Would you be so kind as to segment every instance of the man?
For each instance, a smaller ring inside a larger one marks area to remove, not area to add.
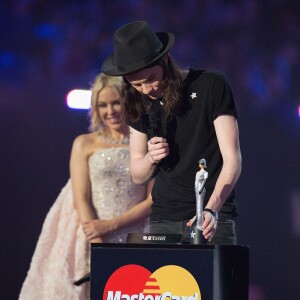
[[[155,33],[145,21],[138,21],[127,24],[116,31],[113,38],[114,52],[102,63],[102,73],[113,76],[123,76],[125,83],[122,94],[125,103],[126,119],[130,127],[131,174],[135,183],[144,183],[155,175],[155,183],[152,193],[153,202],[150,220],[150,233],[182,233],[185,240],[189,240],[189,227],[196,212],[196,204],[194,188],[194,182],[200,156],[207,161],[209,177],[206,182],[206,194],[204,205],[203,236],[212,244],[237,244],[234,219],[237,214],[234,187],[241,173],[241,158],[238,134],[237,113],[231,89],[223,74],[205,70],[181,70],[168,53],[175,41],[174,34],[166,32]]]

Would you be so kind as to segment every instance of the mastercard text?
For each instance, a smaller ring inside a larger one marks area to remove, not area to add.
[[[198,293],[194,293],[194,295],[192,296],[182,296],[172,295],[171,292],[166,292],[160,295],[153,295],[155,296],[148,294],[146,295],[142,293],[129,295],[127,294],[122,294],[121,291],[108,291],[106,300],[171,300],[198,300]]]

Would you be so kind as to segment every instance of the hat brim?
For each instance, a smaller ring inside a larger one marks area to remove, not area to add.
[[[166,32],[156,32],[157,37],[158,37],[162,44],[163,45],[161,51],[151,60],[147,62],[143,61],[138,62],[138,60],[134,65],[133,63],[130,67],[126,68],[126,66],[122,66],[122,70],[120,70],[118,66],[115,66],[113,62],[114,60],[114,53],[110,54],[104,61],[101,67],[101,72],[109,76],[120,76],[132,73],[147,67],[165,55],[170,49],[173,45],[175,41],[175,37],[172,33]]]

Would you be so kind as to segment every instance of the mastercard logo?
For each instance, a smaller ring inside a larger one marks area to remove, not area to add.
[[[130,264],[121,267],[112,273],[105,286],[103,296],[103,300],[201,300],[201,293],[197,282],[191,273],[190,273],[185,269],[176,265],[169,265],[161,267],[152,273],[149,270],[142,266],[134,264]]]

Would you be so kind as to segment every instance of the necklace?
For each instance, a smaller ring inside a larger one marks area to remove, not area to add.
[[[129,135],[126,135],[124,138],[120,139],[115,139],[110,135],[106,132],[102,133],[103,132],[98,132],[98,136],[101,142],[105,144],[129,144]]]

